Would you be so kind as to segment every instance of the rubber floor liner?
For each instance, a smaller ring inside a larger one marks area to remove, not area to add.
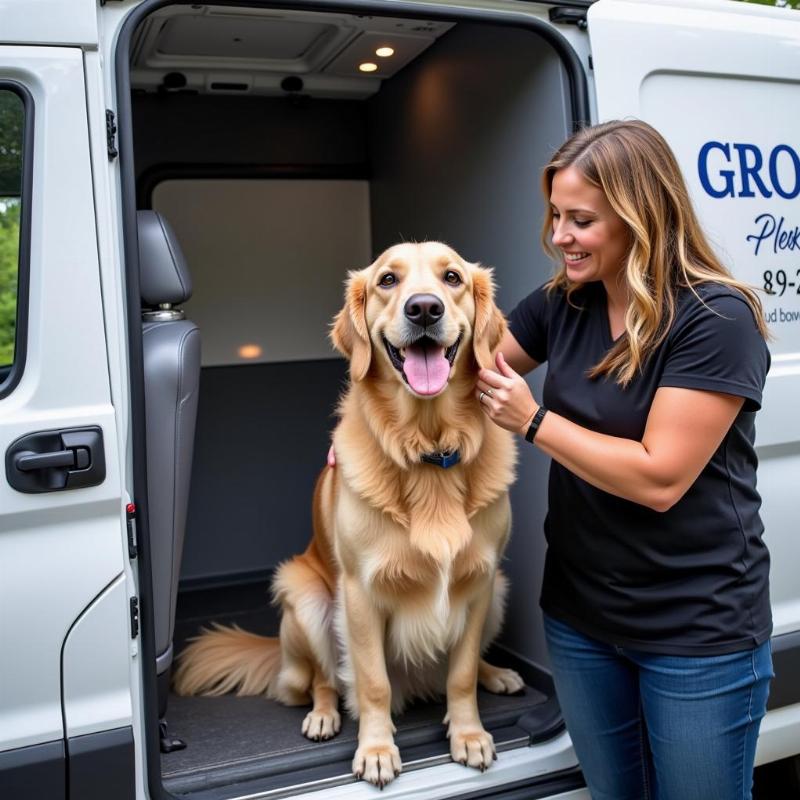
[[[234,784],[249,784],[260,779],[259,790],[349,775],[349,765],[356,748],[357,723],[342,712],[342,730],[332,741],[312,742],[301,734],[301,724],[311,706],[289,707],[263,697],[179,697],[171,693],[166,714],[170,732],[187,742],[186,749],[161,755],[164,786],[174,794],[197,793],[205,797],[207,791]],[[557,705],[542,691],[528,686],[516,695],[495,695],[479,689],[479,706],[484,726],[493,734],[498,750],[521,745],[554,733],[560,723]],[[175,636],[176,650],[207,622],[235,623],[248,630],[274,636],[277,630],[276,611],[265,604],[263,590],[255,603],[245,593],[237,598],[227,597],[228,608],[218,613],[204,614],[202,598],[189,596],[181,600]],[[443,702],[414,704],[394,720],[397,730],[396,741],[406,768],[413,768],[413,760],[450,759],[444,724],[445,707]],[[489,656],[495,664],[517,668],[528,679],[524,667],[496,648]],[[230,606],[237,602],[249,607],[235,611]],[[225,796],[214,791],[208,797]]]

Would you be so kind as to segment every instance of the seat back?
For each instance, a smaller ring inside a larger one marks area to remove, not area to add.
[[[184,318],[184,312],[174,307],[190,298],[191,281],[185,259],[173,230],[161,215],[153,211],[138,211],[138,229],[141,293],[143,308],[143,364],[144,368],[149,521],[154,616],[160,715],[165,711],[173,653],[172,640],[174,631],[177,591],[188,504],[200,374],[200,335],[197,326]]]

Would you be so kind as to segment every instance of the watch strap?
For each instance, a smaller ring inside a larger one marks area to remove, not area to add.
[[[543,419],[547,412],[547,410],[544,406],[540,405],[531,422],[525,435],[525,439],[532,444]]]

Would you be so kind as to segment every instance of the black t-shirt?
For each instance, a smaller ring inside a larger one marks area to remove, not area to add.
[[[641,372],[623,390],[612,377],[588,378],[587,374],[612,346],[604,286],[599,282],[585,285],[572,294],[572,306],[561,289],[548,293],[542,286],[518,304],[510,316],[510,330],[523,349],[538,362],[549,363],[541,402],[550,410],[586,428],[609,435],[641,441],[656,389],[665,386],[715,391],[744,397],[745,403],[717,451],[684,496],[663,514],[594,487],[552,460],[545,532],[548,544],[541,603],[545,612],[600,640],[652,652],[679,655],[715,655],[756,647],[772,633],[768,588],[769,556],[762,537],[754,444],[754,421],[769,364],[769,354],[749,306],[738,292],[718,283],[697,286],[702,302],[688,288],[679,292],[676,317],[664,342],[650,356]]]

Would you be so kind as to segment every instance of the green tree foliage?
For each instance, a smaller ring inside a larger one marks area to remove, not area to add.
[[[748,2],[777,7],[786,7],[794,9],[800,9],[800,0],[741,0],[744,2]]]
[[[0,366],[6,366],[13,363],[16,325],[20,206],[18,200],[0,200]]]
[[[21,98],[11,90],[1,90],[0,95],[0,367],[7,366],[13,363],[15,344],[17,305],[20,217],[21,172],[23,161],[23,138],[24,110]]]
[[[24,113],[22,101],[18,95],[8,90],[1,90],[0,95],[0,197],[18,196],[21,186],[21,177]]]

